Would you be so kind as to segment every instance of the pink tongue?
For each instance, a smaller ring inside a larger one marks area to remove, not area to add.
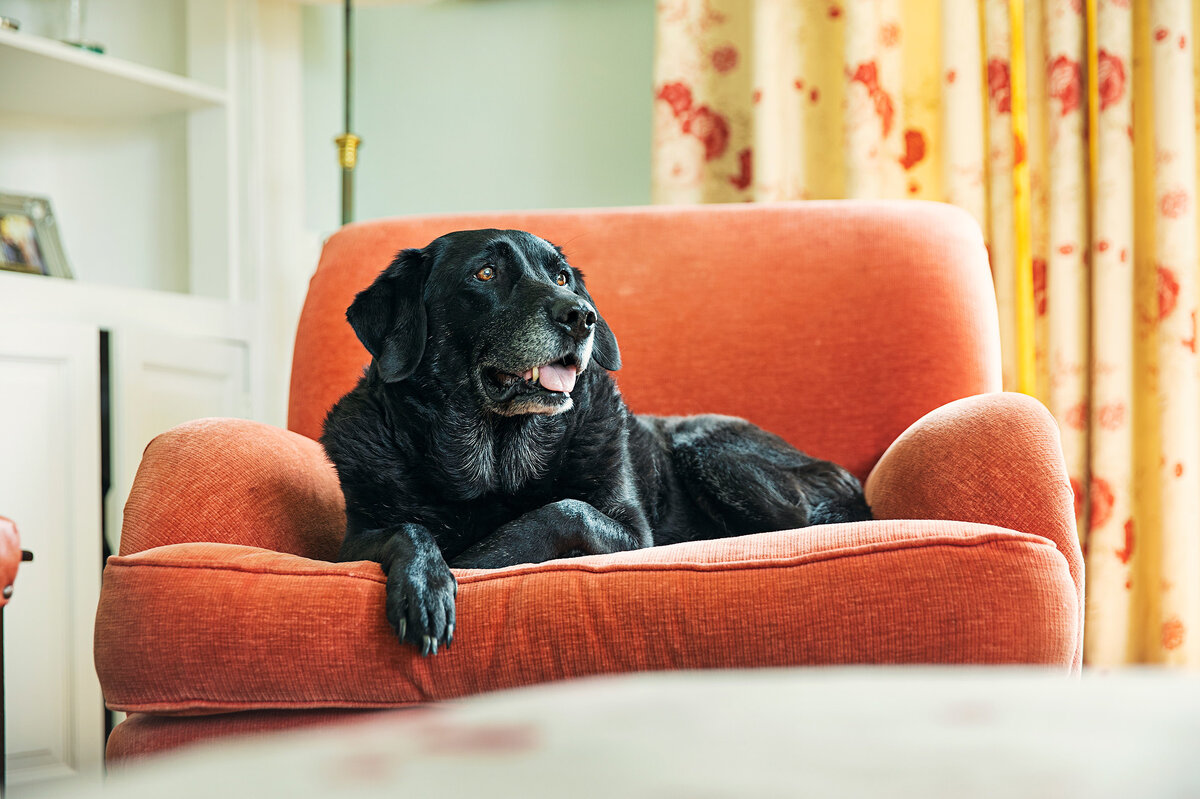
[[[576,380],[576,368],[572,366],[565,366],[557,364],[548,364],[539,368],[539,382],[542,387],[548,390],[568,393],[573,390]]]

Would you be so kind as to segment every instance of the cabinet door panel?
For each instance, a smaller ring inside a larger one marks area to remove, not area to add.
[[[17,521],[25,548],[35,552],[35,560],[20,567],[12,601],[4,612],[7,755],[8,779],[13,784],[78,775],[99,775],[102,766],[104,722],[101,695],[92,660],[92,634],[101,573],[99,397],[99,336],[96,327],[82,325],[0,321],[0,513]]]
[[[157,435],[181,423],[204,417],[247,417],[250,412],[250,402],[246,346],[244,342],[131,331],[115,331],[110,334],[111,438],[112,486],[105,500],[110,548],[118,552],[121,514],[145,447]]]

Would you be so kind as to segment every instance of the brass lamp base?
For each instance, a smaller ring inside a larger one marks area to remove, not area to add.
[[[342,169],[342,225],[349,224],[353,218],[353,185],[354,171],[357,161],[357,152],[362,139],[354,133],[346,132],[335,139],[338,149],[339,163]]]
[[[357,150],[362,141],[360,137],[355,134],[347,132],[336,138],[335,141],[338,146],[339,158],[339,162],[343,169],[355,169],[357,158]]]

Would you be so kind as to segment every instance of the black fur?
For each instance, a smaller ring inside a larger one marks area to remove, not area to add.
[[[322,443],[336,467],[346,499],[348,525],[339,558],[378,560],[387,575],[387,617],[400,636],[428,653],[450,643],[454,633],[456,583],[448,567],[491,568],[581,554],[609,553],[655,545],[871,518],[858,481],[840,466],[805,455],[779,438],[739,418],[712,416],[665,418],[630,415],[607,371],[620,368],[618,343],[586,291],[582,274],[568,265],[560,249],[524,231],[481,230],[452,233],[419,250],[405,250],[348,309],[347,318],[374,359],[357,386],[336,404],[326,419]],[[519,377],[536,365],[556,363],[584,367],[570,392],[548,390]]]

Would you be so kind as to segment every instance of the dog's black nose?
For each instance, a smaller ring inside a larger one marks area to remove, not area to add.
[[[582,340],[591,332],[596,322],[596,315],[593,309],[585,302],[577,297],[555,299],[550,306],[550,314],[552,319],[563,326],[576,340]]]

